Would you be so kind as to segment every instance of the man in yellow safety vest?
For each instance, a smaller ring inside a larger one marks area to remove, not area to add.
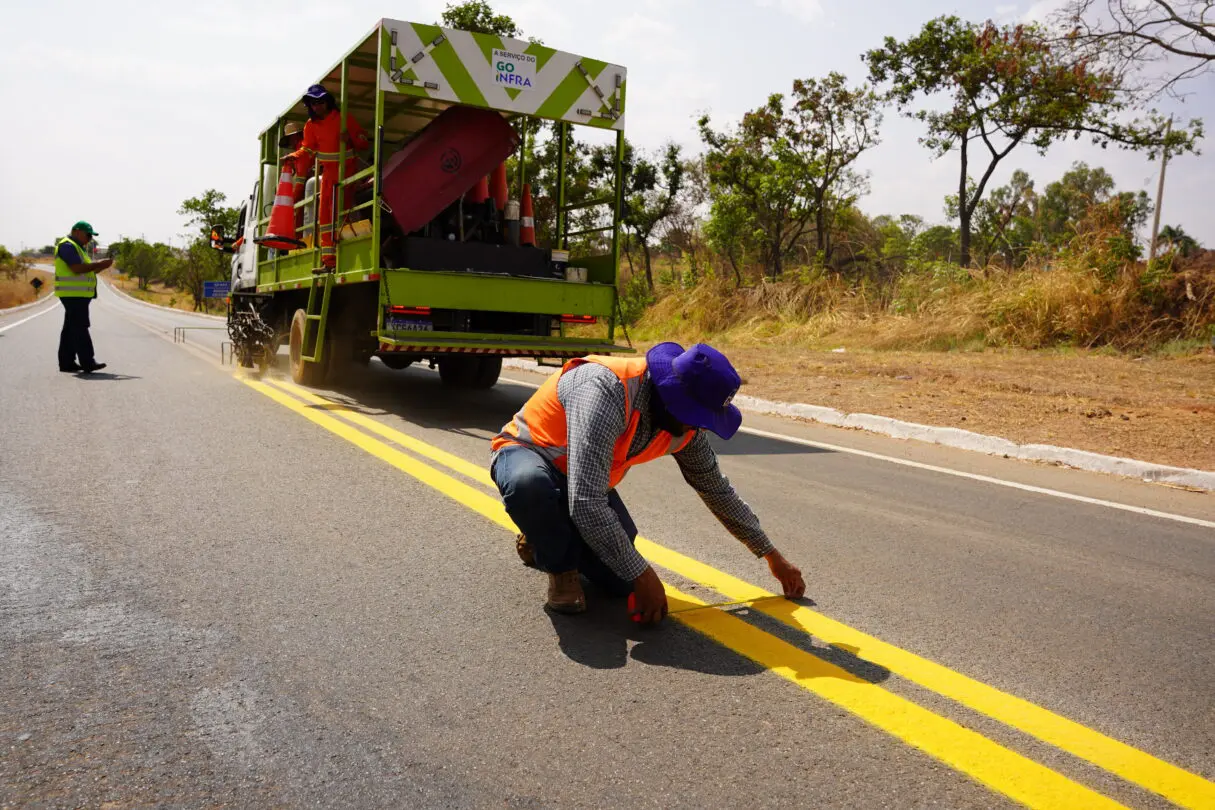
[[[63,372],[93,372],[104,368],[106,364],[96,362],[90,334],[89,303],[96,297],[97,273],[112,266],[112,259],[90,262],[86,247],[97,234],[88,222],[79,221],[71,228],[70,235],[57,242],[54,262],[55,272],[54,292],[64,306],[64,322],[61,332],[58,354],[59,370]]]

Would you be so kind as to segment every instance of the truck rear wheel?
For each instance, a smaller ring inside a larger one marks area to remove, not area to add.
[[[502,360],[501,356],[453,356],[439,359],[438,365],[441,380],[447,386],[460,389],[488,389],[495,385],[500,375]]]
[[[305,309],[297,309],[292,318],[289,337],[289,354],[291,375],[294,382],[301,385],[310,386],[319,386],[324,383],[326,376],[326,363],[329,358],[322,357],[324,362],[318,363],[307,362],[302,359],[304,350],[303,343],[304,329],[307,322]]]

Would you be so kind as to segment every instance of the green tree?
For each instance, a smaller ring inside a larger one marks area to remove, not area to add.
[[[882,275],[892,279],[904,270],[908,261],[912,256],[912,246],[915,239],[924,229],[925,225],[922,216],[905,214],[897,217],[886,215],[876,216],[870,223],[876,236],[871,249],[881,266]]]
[[[238,222],[238,208],[224,206],[226,195],[214,189],[208,189],[198,196],[183,201],[177,213],[187,219],[187,225],[196,229],[199,236],[209,241],[211,230],[214,225],[220,225],[226,234],[235,233]]]
[[[864,187],[864,177],[850,168],[859,155],[876,142],[876,129],[880,119],[875,95],[867,89],[849,89],[843,76],[836,72],[823,79],[796,80],[789,104],[782,94],[772,94],[765,105],[746,114],[735,132],[713,131],[708,115],[699,120],[700,135],[708,148],[705,163],[712,196],[727,194],[732,200],[715,210],[738,219],[737,203],[749,208],[752,231],[760,234],[765,266],[771,278],[780,277],[784,259],[814,221],[819,252],[825,257],[830,254],[830,235],[834,210],[850,205]]]
[[[1007,185],[995,189],[976,206],[973,223],[978,263],[985,266],[998,254],[1009,268],[1021,264],[1030,249],[1034,237],[1033,223],[1039,199],[1034,189],[1034,182],[1024,170],[1015,170]]]
[[[634,235],[643,252],[646,282],[650,290],[654,290],[654,281],[652,272],[651,241],[655,233],[672,215],[684,179],[684,166],[680,158],[680,146],[671,143],[664,148],[655,163],[645,157],[635,161],[627,181],[622,222]]]
[[[1119,228],[1133,243],[1136,231],[1145,224],[1152,211],[1152,206],[1146,192],[1115,192],[1115,180],[1101,167],[1090,168],[1086,163],[1077,162],[1061,178],[1046,187],[1039,203],[1038,220],[1038,241],[1055,248],[1061,248],[1087,227],[1093,208],[1113,203],[1116,207]]]
[[[175,255],[170,247],[162,243],[151,244],[141,239],[135,240],[123,240],[112,246],[116,266],[129,276],[137,279],[139,290],[146,290],[152,280],[167,278],[172,274]]]
[[[1044,191],[1040,206],[1039,238],[1044,242],[1057,246],[1069,240],[1075,235],[1077,227],[1092,206],[1108,200],[1113,192],[1115,183],[1112,177],[1102,167],[1090,168],[1086,163],[1077,162],[1057,181],[1050,183]]]
[[[1166,225],[1159,231],[1158,238],[1162,245],[1166,245],[1172,251],[1184,258],[1190,257],[1200,249],[1199,243],[1179,226]]]
[[[28,264],[22,256],[14,257],[12,253],[4,246],[0,244],[0,274],[11,280],[16,279],[18,275],[24,275],[28,268]]]
[[[200,239],[194,239],[175,263],[171,281],[178,289],[189,292],[193,298],[194,311],[205,310],[206,304],[204,282],[210,280],[222,280],[226,275],[218,279],[215,275],[215,255],[227,256],[214,250],[209,244]]]
[[[239,208],[225,206],[226,196],[217,190],[209,189],[198,196],[183,201],[177,213],[187,219],[187,225],[195,229],[193,238],[187,245],[184,256],[174,267],[173,280],[178,288],[189,292],[193,297],[195,310],[203,308],[204,281],[228,279],[230,275],[230,259],[228,255],[210,248],[210,234],[213,226],[219,225],[225,234],[236,233],[239,217]]]
[[[1023,142],[1043,153],[1057,140],[1089,134],[1097,144],[1147,150],[1151,156],[1164,147],[1173,153],[1193,150],[1201,132],[1201,122],[1193,121],[1189,132],[1178,128],[1166,136],[1165,121],[1153,111],[1146,120],[1122,125],[1116,118],[1127,109],[1128,99],[1119,95],[1119,76],[1113,71],[1092,66],[1086,57],[1063,42],[1053,41],[1041,26],[998,26],[990,21],[980,26],[949,15],[932,20],[904,43],[887,37],[883,47],[864,54],[873,82],[888,85],[888,95],[906,114],[927,124],[927,136],[921,141],[939,157],[957,149],[960,154],[958,205],[961,263],[971,262],[972,219],[996,166]],[[977,157],[987,162],[978,180],[970,179],[971,162]],[[947,100],[913,108],[916,98],[946,96]]]
[[[958,230],[949,226],[937,225],[928,228],[918,234],[911,240],[910,249],[910,255],[913,260],[922,261],[933,261],[956,262],[960,252],[960,239]]]
[[[448,3],[441,16],[441,24],[445,27],[478,33],[491,34],[516,39],[522,36],[522,30],[510,16],[496,14],[490,5],[483,0],[470,0],[466,2],[455,4]]]
[[[823,79],[795,80],[787,130],[790,145],[807,168],[806,180],[812,191],[810,203],[814,216],[817,253],[824,263],[831,262],[832,238],[836,211],[852,205],[865,188],[865,177],[851,168],[863,152],[879,143],[877,134],[881,121],[878,98],[870,86],[850,88],[844,75],[833,72]]]
[[[747,252],[755,248],[758,237],[763,237],[755,213],[743,196],[728,189],[713,190],[710,186],[712,198],[708,219],[703,228],[709,245],[719,256],[724,256],[732,269],[736,287],[741,287],[743,282],[742,273]]]
[[[675,201],[663,241],[673,250],[690,257],[692,274],[697,274],[698,251],[703,249],[703,230],[702,213],[710,201],[707,178],[702,157],[698,155],[683,161],[683,181]]]

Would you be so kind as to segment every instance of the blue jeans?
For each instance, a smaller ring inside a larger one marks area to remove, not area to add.
[[[567,478],[544,458],[526,446],[508,445],[498,452],[491,467],[491,475],[503,498],[507,513],[525,535],[534,552],[537,566],[545,572],[559,573],[576,569],[589,580],[613,595],[624,596],[633,591],[632,582],[620,578],[599,558],[580,535],[570,515]],[[608,502],[633,543],[638,530],[615,489],[609,491]]]

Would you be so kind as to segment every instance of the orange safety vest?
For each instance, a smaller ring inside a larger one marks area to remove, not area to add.
[[[685,448],[696,435],[695,429],[679,437],[663,430],[638,454],[630,457],[628,453],[640,423],[641,413],[633,407],[647,368],[646,358],[625,359],[602,356],[590,356],[566,362],[560,373],[550,376],[507,425],[492,439],[491,446],[494,451],[509,445],[519,445],[531,448],[552,463],[563,473],[568,474],[568,446],[566,413],[556,394],[560,375],[582,364],[592,362],[604,366],[615,373],[625,388],[625,429],[614,445],[609,487],[615,488],[623,479],[631,467],[677,452]]]

